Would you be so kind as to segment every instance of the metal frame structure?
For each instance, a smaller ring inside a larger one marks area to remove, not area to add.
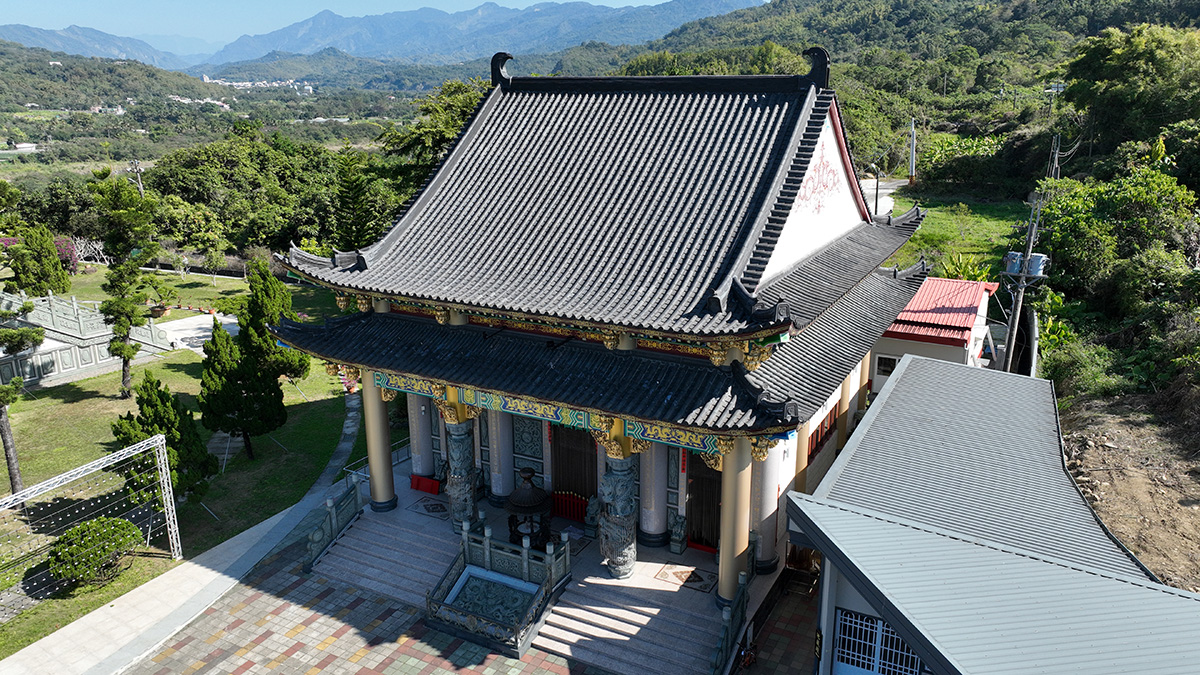
[[[172,558],[178,560],[182,558],[182,549],[180,541],[178,523],[174,506],[174,498],[166,449],[165,438],[161,433],[111,454],[61,474],[10,496],[0,499],[0,511],[20,508],[25,502],[142,453],[152,450],[155,454],[159,477],[160,492],[170,545]]]

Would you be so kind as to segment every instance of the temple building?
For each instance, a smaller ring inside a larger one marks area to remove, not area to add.
[[[553,497],[556,516],[577,520],[598,517],[600,551],[613,578],[628,577],[642,547],[697,548],[717,552],[717,602],[730,603],[738,590],[739,571],[775,569],[787,539],[780,501],[788,490],[814,487],[846,439],[856,411],[866,406],[871,348],[919,289],[925,272],[879,268],[911,235],[924,216],[916,210],[895,218],[870,214],[853,169],[836,99],[828,84],[828,56],[814,48],[807,76],[583,77],[508,77],[505,53],[492,58],[492,87],[439,168],[384,237],[363,249],[321,257],[294,248],[282,261],[291,273],[337,292],[340,305],[361,311],[317,325],[283,321],[275,335],[290,347],[361,373],[373,510],[396,506],[386,405],[399,396],[407,400],[414,484],[444,486],[454,523],[474,522],[481,498],[500,503],[518,487],[522,468]]]

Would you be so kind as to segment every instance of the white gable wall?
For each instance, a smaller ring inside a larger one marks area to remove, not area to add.
[[[857,189],[853,172],[847,165],[839,145],[831,114],[825,121],[798,195],[784,226],[781,235],[763,274],[764,283],[800,262],[843,235],[864,220],[856,195]]]

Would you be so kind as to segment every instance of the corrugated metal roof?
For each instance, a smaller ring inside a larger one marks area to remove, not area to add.
[[[804,420],[837,388],[919,286],[920,279],[870,275],[782,347],[755,372],[746,375],[729,367],[715,368],[708,359],[665,355],[646,350],[610,351],[600,345],[480,327],[440,325],[431,320],[398,314],[364,313],[318,325],[286,322],[272,332],[287,344],[328,360],[560,404],[568,407],[598,410],[621,417],[723,431],[777,430]]]
[[[1054,391],[1049,381],[930,359],[905,356],[815,494],[840,503],[866,508],[976,538],[1128,576],[1143,574],[1143,568],[1105,533],[1064,467]]]
[[[1200,596],[1135,577],[962,536],[957,533],[884,514],[793,492],[789,496],[788,515],[805,533],[935,673],[964,673],[972,675],[1059,675],[1063,673],[1086,673],[1090,675],[1124,675],[1136,673],[1183,675],[1200,672]]]
[[[610,325],[700,335],[729,334],[780,323],[778,317],[753,314],[753,301],[729,301],[731,279],[754,285],[793,201],[788,196],[802,181],[820,125],[834,103],[831,92],[818,90],[804,77],[670,78],[512,78],[511,84],[494,89],[454,150],[420,198],[381,241],[356,255],[322,259],[293,249],[288,263],[315,279],[344,288],[423,300]],[[840,290],[847,290],[881,262],[880,258]],[[720,295],[719,309],[709,300]]]
[[[910,303],[899,315],[885,336],[903,339],[926,339],[940,343],[968,345],[981,303],[998,288],[996,283],[930,277]]]
[[[994,283],[930,277],[897,318],[897,321],[917,323],[954,328],[973,328],[983,298],[998,287]]]

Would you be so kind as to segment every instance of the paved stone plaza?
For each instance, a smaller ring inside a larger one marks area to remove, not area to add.
[[[602,669],[570,663],[565,659],[532,649],[520,660],[500,656],[470,642],[425,627],[418,610],[378,594],[314,575],[302,575],[300,565],[304,542],[297,542],[265,558],[241,582],[153,653],[125,672],[138,675],[192,675],[198,673],[292,673],[310,675],[344,673],[359,675],[453,673],[569,673],[583,675],[607,673]]]

